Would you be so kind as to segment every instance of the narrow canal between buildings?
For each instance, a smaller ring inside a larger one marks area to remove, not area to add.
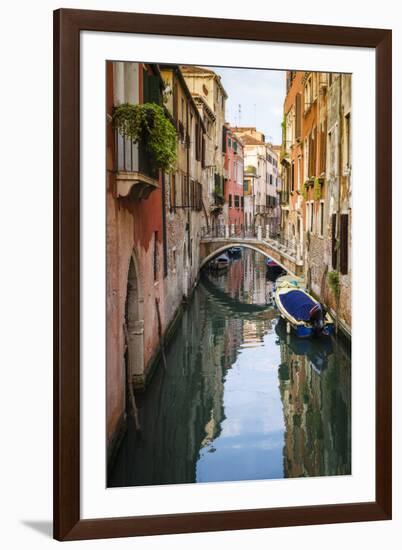
[[[286,334],[286,327],[276,311],[268,302],[273,283],[268,279],[264,256],[243,248],[241,258],[233,259],[226,270],[204,273],[167,349],[167,370],[159,365],[144,395],[137,397],[142,433],[141,439],[136,438],[131,419],[108,482],[109,487],[160,484],[271,479],[307,476],[342,475],[351,473],[351,373],[350,350],[342,338],[324,337],[304,340]]]

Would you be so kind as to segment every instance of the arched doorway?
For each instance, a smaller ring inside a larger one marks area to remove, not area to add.
[[[125,359],[126,367],[127,381],[133,383],[133,386],[139,388],[144,386],[144,322],[142,314],[142,304],[141,287],[139,279],[138,272],[134,256],[131,255],[127,279],[127,287],[125,307],[124,329],[126,344],[126,355]]]

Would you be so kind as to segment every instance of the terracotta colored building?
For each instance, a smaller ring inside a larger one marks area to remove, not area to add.
[[[127,389],[143,390],[160,353],[161,335],[169,332],[179,312],[183,298],[191,292],[198,274],[201,227],[206,222],[202,200],[204,123],[179,68],[175,66],[162,66],[163,76],[159,65],[127,62],[109,62],[107,66],[107,173],[106,196],[107,225],[106,229],[107,249],[107,347],[106,356],[107,384],[107,422],[108,458],[110,463],[124,431],[128,406],[126,402]],[[112,126],[113,109],[124,103],[134,104],[153,103],[162,107],[165,115],[177,131],[177,163],[171,174],[156,168],[143,141],[135,144]]]
[[[301,247],[307,283],[310,290],[334,311],[338,311],[338,319],[346,332],[351,333],[351,267],[350,262],[351,228],[351,75],[287,71],[287,90],[284,107],[283,141],[281,157],[283,176],[281,199],[281,226],[285,238],[295,241]],[[338,305],[328,282],[329,271],[337,272],[340,280],[340,294]]]

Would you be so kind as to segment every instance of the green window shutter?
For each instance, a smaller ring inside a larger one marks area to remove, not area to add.
[[[226,144],[227,128],[224,126],[223,125],[222,132],[222,152],[225,153],[226,151]]]
[[[341,274],[348,274],[348,232],[349,218],[348,214],[341,214],[340,219],[340,270]]]
[[[144,68],[143,75],[143,99],[144,103],[155,103],[162,106],[161,82],[159,76],[155,75],[150,75]]]

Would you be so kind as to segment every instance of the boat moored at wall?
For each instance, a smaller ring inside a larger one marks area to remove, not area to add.
[[[304,338],[313,336],[328,335],[333,333],[334,329],[334,324],[331,317],[321,304],[304,289],[293,285],[289,283],[277,286],[274,296],[275,303],[281,315],[289,324],[293,329],[298,337]]]

